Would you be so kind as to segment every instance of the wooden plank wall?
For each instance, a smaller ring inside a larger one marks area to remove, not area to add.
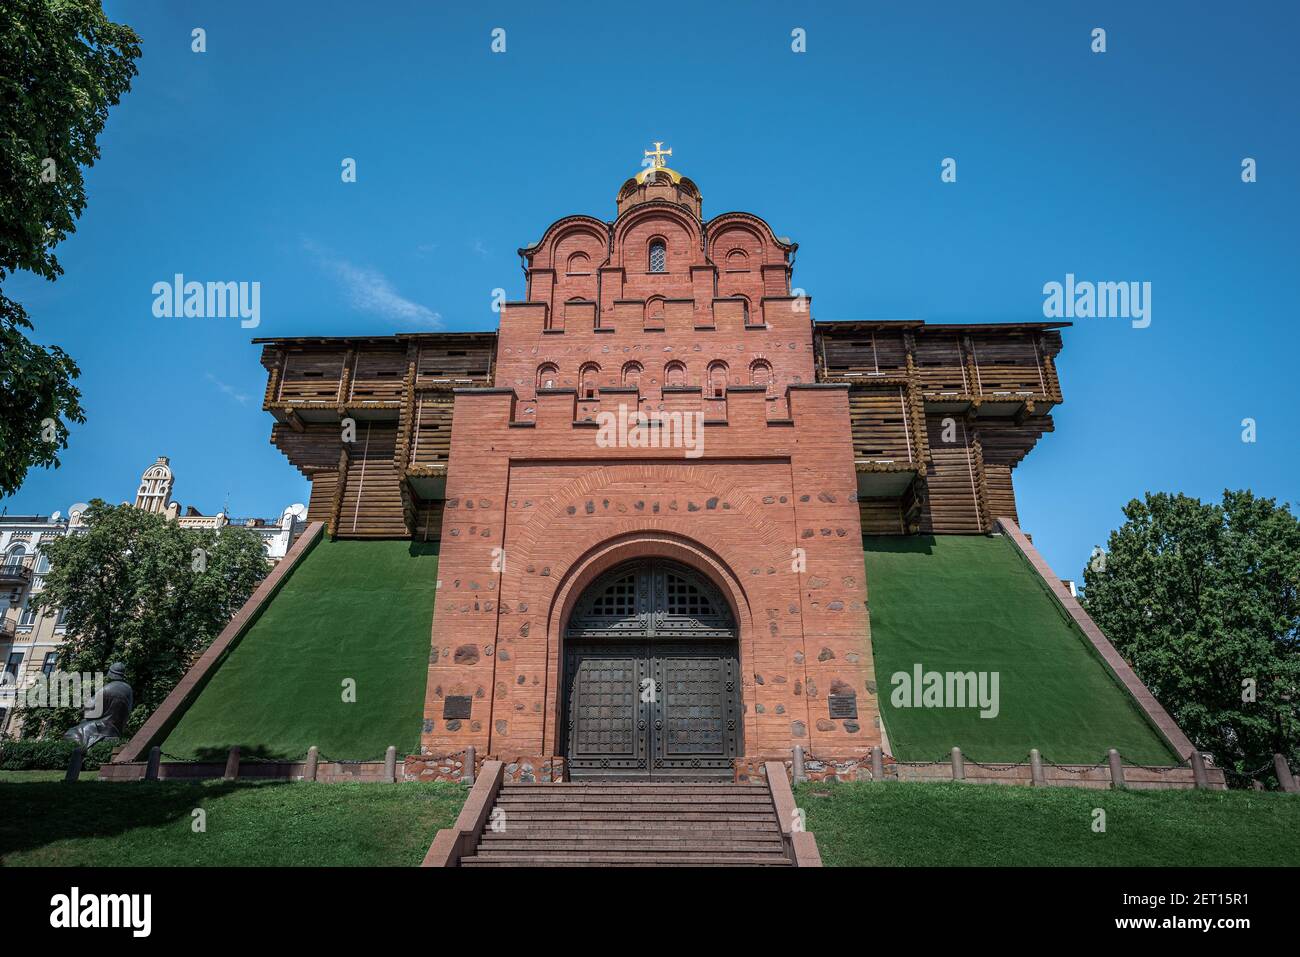
[[[403,538],[411,535],[406,520],[399,475],[394,462],[397,433],[396,426],[366,423],[358,423],[357,442],[352,445],[348,460],[345,483],[337,526],[332,532],[337,537],[360,538]]]
[[[986,517],[980,502],[977,454],[963,420],[956,417],[951,442],[944,442],[944,420],[951,417],[930,413],[926,418],[931,459],[926,471],[928,499],[922,514],[921,528],[924,533],[979,533],[987,530]]]
[[[867,386],[851,389],[849,396],[851,427],[855,460],[862,460],[903,464],[913,461],[916,455],[907,414],[906,389],[901,386]]]
[[[446,392],[422,392],[417,395],[411,440],[410,465],[446,465],[450,453],[452,413],[455,396]]]
[[[308,509],[308,522],[320,521],[328,526],[332,520],[332,513],[338,482],[338,470],[320,470],[311,474],[311,488]]]

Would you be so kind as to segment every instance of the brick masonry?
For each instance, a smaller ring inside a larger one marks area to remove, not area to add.
[[[813,328],[807,300],[790,296],[789,253],[793,250],[756,217],[733,213],[702,223],[693,184],[664,179],[645,185],[625,184],[615,224],[580,216],[560,220],[528,251],[529,296],[503,309],[494,388],[459,390],[455,397],[436,603],[421,749],[437,755],[475,746],[484,754],[559,754],[561,645],[568,614],[585,586],[616,564],[642,557],[674,558],[705,574],[729,601],[738,624],[745,756],[785,756],[794,743],[847,755],[865,755],[880,739],[867,609],[846,385],[814,385]],[[698,415],[704,419],[702,454],[688,456],[686,448],[606,447],[596,423],[600,412],[617,414],[621,405],[627,413]],[[830,718],[827,695],[856,694],[857,720]],[[646,252],[655,240],[667,244],[667,272],[649,273]],[[448,696],[471,698],[470,717],[443,717]]]

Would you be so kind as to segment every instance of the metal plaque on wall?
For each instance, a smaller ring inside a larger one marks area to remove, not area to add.
[[[857,719],[858,715],[855,694],[832,694],[828,696],[829,714],[832,719]]]
[[[444,720],[457,719],[469,719],[471,714],[472,696],[447,696],[444,701],[443,716]]]

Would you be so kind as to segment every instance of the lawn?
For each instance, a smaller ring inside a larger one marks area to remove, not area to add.
[[[1031,748],[1038,748],[1045,759],[1058,763],[1098,763],[1113,746],[1129,763],[1172,764],[1175,756],[1035,573],[1005,536],[951,536],[872,537],[864,541],[871,634],[881,709],[893,754],[903,760],[944,760],[957,745],[972,759],[985,762],[1025,762]],[[896,672],[912,673],[918,663],[928,672],[996,672],[999,677],[999,714],[982,718],[978,709],[895,707],[891,700]]]
[[[308,554],[162,743],[164,754],[181,758],[223,758],[231,745],[240,744],[244,757],[300,758],[312,744],[319,747],[323,758],[354,760],[381,759],[390,744],[402,754],[418,751],[437,581],[437,546],[403,541],[322,541]],[[355,683],[355,701],[344,700],[349,680]]]
[[[825,865],[832,866],[1300,866],[1300,796],[1248,791],[1125,791],[930,783],[807,783],[796,788],[796,801],[806,812],[807,829],[815,834]],[[1094,832],[1095,808],[1105,811],[1105,832]]]
[[[462,785],[448,783],[346,784],[270,782],[162,782],[104,783],[95,781],[14,783],[10,777],[0,787],[0,866],[418,866],[438,829],[452,825],[468,792]],[[197,834],[193,827],[196,808],[206,813],[206,831]]]

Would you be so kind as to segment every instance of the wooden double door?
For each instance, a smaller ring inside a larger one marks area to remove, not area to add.
[[[728,604],[709,582],[685,567],[670,562],[646,561],[618,568],[592,585],[580,600],[566,630],[564,682],[566,761],[571,780],[605,778],[682,780],[732,778],[734,758],[741,754],[741,684],[734,623]]]

